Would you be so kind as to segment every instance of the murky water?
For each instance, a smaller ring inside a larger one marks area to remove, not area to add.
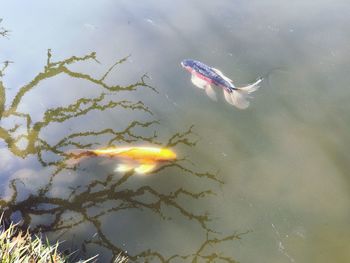
[[[350,207],[349,146],[350,140],[349,68],[350,52],[349,5],[347,1],[275,1],[106,1],[24,1],[1,2],[0,32],[9,29],[8,36],[0,36],[0,61],[12,61],[2,71],[0,90],[0,144],[1,208],[11,220],[21,220],[34,231],[41,229],[52,240],[65,240],[62,246],[70,251],[81,249],[76,257],[100,254],[101,262],[107,262],[120,253],[128,255],[134,262],[350,262]],[[177,152],[180,160],[165,164],[152,174],[145,176],[113,172],[117,163],[98,159],[86,160],[74,169],[65,165],[66,152],[72,149],[132,144],[169,146]],[[259,76],[269,74],[247,110],[239,111],[223,101],[213,102],[191,84],[189,75],[179,66],[183,58],[194,58],[218,68],[235,80],[238,86],[254,81]]]

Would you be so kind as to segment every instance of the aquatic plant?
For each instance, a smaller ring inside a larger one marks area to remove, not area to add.
[[[45,242],[42,241],[42,237],[38,236],[39,235],[32,236],[28,230],[24,232],[15,224],[11,223],[8,227],[0,226],[0,262],[5,263],[32,262],[41,262],[58,263],[71,262],[84,263],[93,262],[96,260],[97,256],[91,258],[87,260],[80,260],[76,261],[70,260],[71,256],[64,255],[59,252],[59,244],[57,241],[55,245],[50,245],[48,240]],[[120,263],[127,262],[127,258],[120,256],[115,261],[115,263]],[[1,217],[0,222],[1,224]]]

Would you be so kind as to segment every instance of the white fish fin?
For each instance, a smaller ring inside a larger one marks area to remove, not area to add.
[[[150,172],[154,170],[156,166],[156,163],[148,163],[146,164],[142,164],[135,168],[136,173],[141,174],[145,174]]]
[[[244,87],[237,87],[237,89],[241,91],[249,94],[255,91],[261,87],[259,85],[262,81],[261,77],[260,79],[259,79],[255,82],[251,84]]]
[[[197,87],[201,89],[205,89],[205,87],[207,84],[208,83],[204,80],[198,77],[194,74],[192,74],[191,79],[192,83]]]
[[[119,165],[115,168],[115,172],[128,172],[134,169],[136,167],[130,164],[127,164],[123,163],[121,164],[117,164]]]
[[[216,93],[211,85],[207,84],[205,87],[206,95],[207,93],[208,97],[215,101],[217,101],[217,98]]]
[[[243,91],[239,90],[233,90],[230,94],[231,99],[232,103],[231,104],[240,109],[246,109],[249,105],[250,104],[248,100],[247,99],[249,95],[249,94]]]
[[[224,97],[226,101],[232,105],[234,105],[231,97],[231,93],[229,92],[225,89],[223,90],[224,94]]]
[[[250,96],[248,95],[255,91],[260,87],[259,85],[262,81],[262,79],[258,79],[256,82],[251,84],[244,87],[238,87],[232,90],[232,93],[229,94],[231,98],[232,102],[231,104],[235,106],[240,109],[246,109],[249,105],[250,104],[248,100],[247,100]],[[225,93],[225,99],[227,95]],[[230,103],[227,99],[226,100]]]
[[[234,81],[224,75],[221,71],[215,68],[212,68],[213,70],[225,80],[229,82],[233,82]]]

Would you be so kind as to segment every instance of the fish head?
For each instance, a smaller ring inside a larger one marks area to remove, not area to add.
[[[192,65],[191,64],[191,60],[190,59],[186,59],[182,61],[181,62],[181,66],[184,67]]]
[[[166,161],[175,160],[177,156],[175,152],[170,149],[164,148],[162,148],[159,153],[159,155],[158,159],[162,161]]]
[[[181,64],[182,67],[189,71],[192,71],[194,65],[194,61],[190,59],[186,59],[182,61]]]

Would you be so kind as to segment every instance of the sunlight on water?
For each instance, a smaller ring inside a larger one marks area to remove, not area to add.
[[[80,250],[76,257],[100,256],[101,262],[108,262],[121,253],[135,262],[350,262],[350,242],[348,224],[350,219],[349,134],[350,129],[348,75],[350,33],[347,2],[342,0],[300,1],[291,2],[270,0],[256,1],[159,1],[151,0],[140,2],[105,0],[49,3],[45,1],[10,2],[1,4],[0,27],[0,142],[1,209],[7,221],[20,221],[34,232],[43,231],[52,240],[66,240],[61,246],[68,251]],[[226,103],[220,90],[217,103],[209,99],[202,90],[193,85],[188,74],[179,64],[186,58],[196,59],[220,70],[239,87],[265,77],[246,110],[239,110]],[[177,157],[155,162],[146,157],[123,159],[94,156],[71,164],[72,153],[108,147],[131,147],[170,148]],[[140,163],[148,176],[136,176]]]

